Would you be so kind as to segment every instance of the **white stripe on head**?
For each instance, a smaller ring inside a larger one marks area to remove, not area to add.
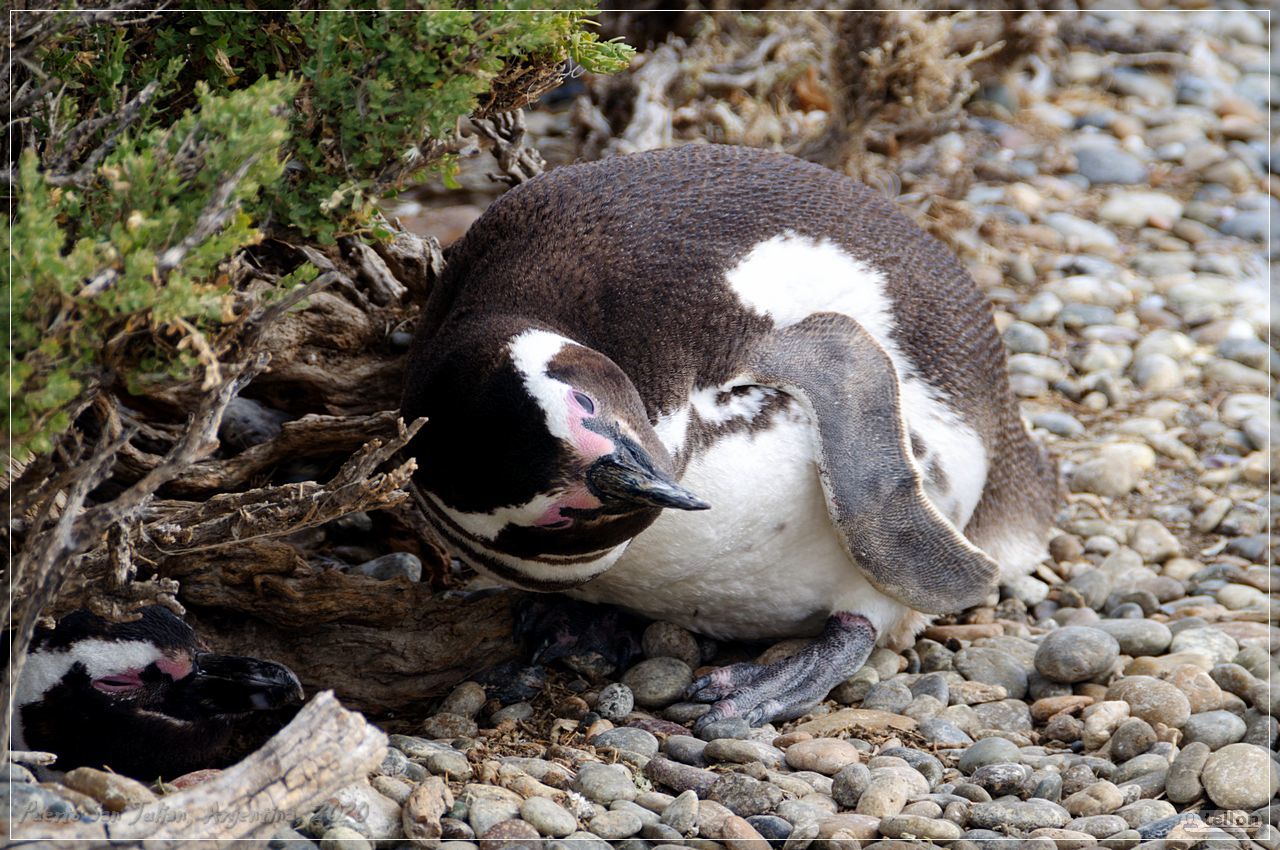
[[[519,333],[510,340],[508,347],[513,364],[522,376],[527,391],[537,402],[544,413],[548,430],[552,435],[568,442],[572,442],[566,398],[571,386],[547,375],[547,367],[551,360],[565,348],[578,344],[567,338],[544,330],[530,329]]]
[[[78,641],[66,649],[52,650],[38,650],[28,655],[17,690],[15,702],[18,707],[39,701],[52,688],[58,684],[77,663],[84,665],[90,679],[97,679],[134,670],[140,670],[165,657],[163,650],[151,642],[138,640],[128,641],[115,641],[92,638]]]

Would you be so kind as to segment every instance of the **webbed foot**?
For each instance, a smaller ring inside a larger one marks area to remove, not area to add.
[[[877,634],[870,622],[861,615],[839,612],[829,618],[821,636],[788,658],[766,665],[744,663],[718,669],[695,680],[685,694],[690,701],[713,703],[711,709],[694,723],[694,731],[699,734],[710,724],[733,717],[741,717],[754,727],[771,721],[792,719],[806,713],[826,697],[830,690],[858,670],[874,648]]]

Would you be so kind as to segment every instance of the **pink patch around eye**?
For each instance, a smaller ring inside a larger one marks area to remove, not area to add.
[[[96,690],[106,693],[122,693],[141,688],[143,684],[139,670],[132,669],[122,673],[93,680],[92,685]]]
[[[179,680],[190,674],[192,670],[192,663],[190,658],[183,657],[178,659],[162,658],[155,662],[156,667],[162,672],[168,675],[174,680]]]

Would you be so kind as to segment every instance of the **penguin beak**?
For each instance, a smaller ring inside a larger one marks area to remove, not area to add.
[[[293,672],[281,664],[252,658],[199,653],[195,658],[194,668],[185,693],[187,705],[207,715],[236,714],[277,709],[299,704],[305,699],[302,687]]]
[[[645,451],[624,436],[615,439],[615,453],[598,458],[588,470],[586,478],[589,490],[608,508],[633,509],[638,506],[687,510],[706,510],[712,506],[676,483],[665,473],[656,468],[652,460]]]

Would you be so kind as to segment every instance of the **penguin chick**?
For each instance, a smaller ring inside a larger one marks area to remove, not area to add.
[[[874,192],[840,175],[785,155],[724,146],[689,146],[556,169],[500,197],[451,250],[445,275],[428,302],[411,354],[402,405],[406,418],[428,417],[412,448],[430,520],[466,563],[509,584],[535,591],[564,590],[585,601],[613,604],[723,640],[817,636],[810,647],[778,663],[728,667],[694,683],[690,697],[714,703],[697,728],[734,715],[756,724],[801,715],[861,666],[874,645],[903,646],[936,614],[960,611],[987,599],[1000,577],[1026,573],[1040,558],[1058,494],[1056,470],[1022,425],[989,304],[954,257]]]
[[[245,657],[217,655],[200,650],[193,629],[166,608],[156,605],[142,608],[140,620],[113,624],[83,609],[63,617],[53,630],[37,629],[15,693],[15,746],[55,753],[57,770],[64,771],[83,766],[108,769],[144,781],[176,777],[194,770],[233,764],[292,717],[304,696],[296,676],[282,664]],[[269,716],[272,724],[259,723]]]

